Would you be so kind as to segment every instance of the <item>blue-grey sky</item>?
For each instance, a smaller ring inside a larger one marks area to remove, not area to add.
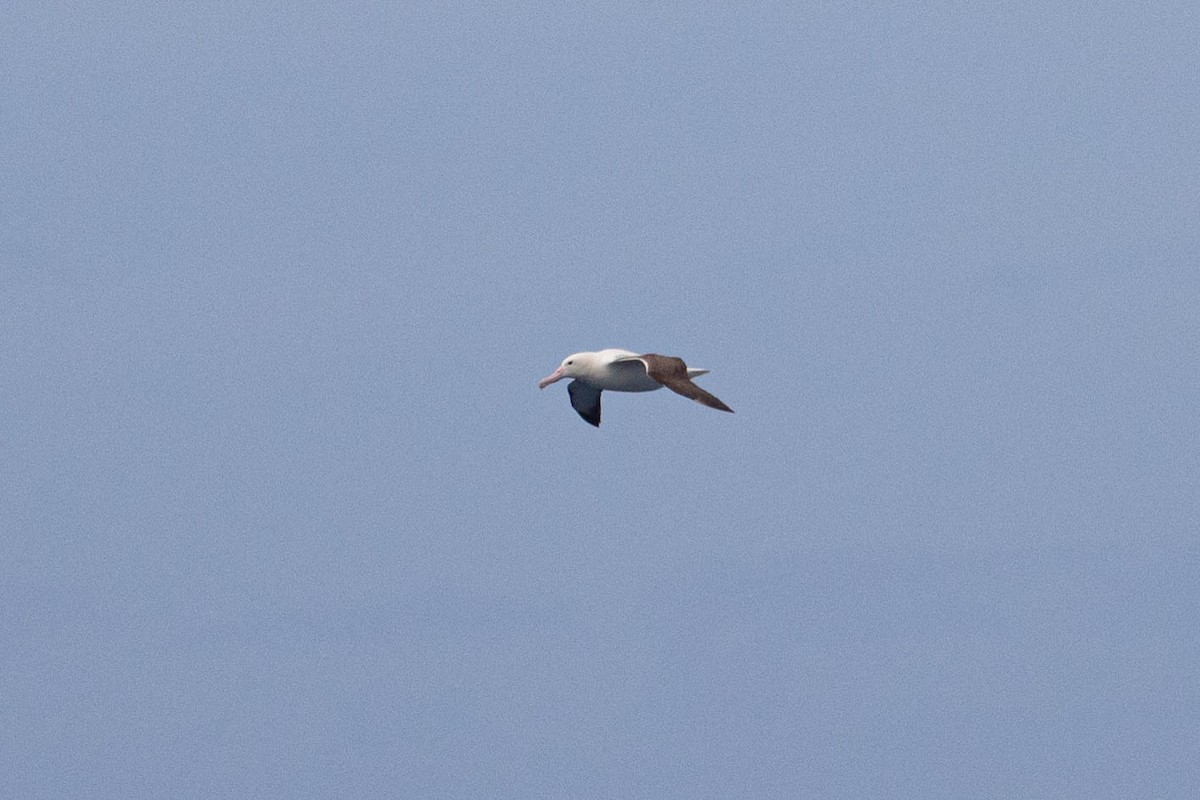
[[[91,4],[11,1],[0,12],[0,652],[0,796],[25,798],[576,797],[1186,798],[1200,782],[1200,80],[1200,14],[1193,3],[647,4]],[[606,347],[670,353],[713,371],[701,382],[738,411],[721,415],[668,392],[606,396],[604,426],[593,430],[571,411],[563,385],[535,388],[567,353]]]

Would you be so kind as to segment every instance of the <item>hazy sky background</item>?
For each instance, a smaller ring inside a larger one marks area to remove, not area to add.
[[[0,796],[17,798],[648,797],[1192,798],[1200,779],[1200,13],[1194,3],[646,4],[240,3],[96,4],[15,1],[0,10]],[[535,383],[570,352],[607,347],[666,352],[713,371],[701,381],[738,412],[721,415],[670,393],[606,396],[604,427],[594,430],[572,412],[562,383],[539,393]]]

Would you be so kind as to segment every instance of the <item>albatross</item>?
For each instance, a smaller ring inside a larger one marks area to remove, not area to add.
[[[715,396],[693,383],[692,378],[709,373],[707,369],[689,368],[681,358],[651,353],[641,354],[622,349],[611,348],[595,352],[581,352],[568,356],[553,373],[538,382],[540,390],[564,378],[572,378],[568,391],[572,406],[585,421],[598,428],[601,420],[601,394],[603,390],[633,392],[653,391],[664,387],[709,407],[732,413],[732,409]]]

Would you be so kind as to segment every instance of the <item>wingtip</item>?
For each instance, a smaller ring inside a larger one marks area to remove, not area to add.
[[[730,413],[735,411],[718,398],[708,393],[705,393],[693,399],[707,407]]]

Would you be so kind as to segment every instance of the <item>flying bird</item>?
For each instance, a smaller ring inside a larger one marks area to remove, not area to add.
[[[571,404],[584,420],[594,426],[599,427],[601,419],[601,394],[603,390],[630,392],[654,391],[665,386],[675,392],[712,408],[732,413],[732,409],[715,396],[693,383],[692,378],[709,373],[707,369],[689,368],[681,358],[656,354],[638,354],[624,349],[607,349],[596,352],[582,352],[568,356],[553,373],[539,381],[538,386],[542,389],[564,378],[573,378],[568,388]]]

